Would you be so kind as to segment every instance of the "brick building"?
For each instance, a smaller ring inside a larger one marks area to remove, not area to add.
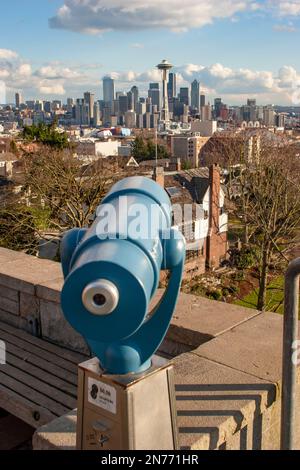
[[[225,195],[221,185],[220,170],[217,165],[213,165],[209,168],[202,168],[168,174],[157,168],[152,178],[165,188],[173,204],[174,222],[185,236],[187,243],[187,250],[185,270],[185,279],[189,279],[194,276],[202,274],[208,269],[214,269],[220,266],[220,263],[226,258],[227,252],[228,215],[225,213],[224,206]],[[175,211],[181,208],[184,219],[180,221],[176,220]]]

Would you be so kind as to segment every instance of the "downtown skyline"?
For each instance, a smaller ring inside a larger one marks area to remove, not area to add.
[[[295,47],[300,38],[300,1],[263,1],[259,2],[226,0],[217,2],[212,0],[206,2],[190,0],[184,3],[184,9],[177,1],[153,2],[144,1],[130,1],[125,9],[119,1],[112,1],[107,9],[114,13],[115,23],[110,25],[110,16],[104,17],[103,0],[54,0],[42,2],[35,0],[27,0],[26,5],[19,0],[13,0],[2,8],[6,22],[1,26],[0,45],[0,79],[6,83],[8,103],[14,101],[14,93],[20,91],[26,99],[63,99],[80,96],[86,90],[93,92],[98,99],[102,98],[102,79],[106,74],[116,79],[116,90],[125,91],[137,84],[141,93],[146,94],[149,82],[160,81],[160,75],[155,66],[161,56],[171,61],[177,74],[177,88],[187,86],[196,78],[201,84],[201,89],[211,101],[219,95],[230,105],[241,105],[250,96],[262,104],[295,105],[295,93],[300,83],[300,59]],[[171,3],[178,9],[172,10]],[[95,14],[92,18],[91,6]],[[182,10],[183,15],[175,14]]]

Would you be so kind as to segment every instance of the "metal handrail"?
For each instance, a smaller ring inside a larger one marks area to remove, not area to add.
[[[295,343],[298,338],[299,287],[300,265],[300,258],[297,258],[289,264],[285,277],[285,295],[284,318],[283,341],[282,376],[282,390],[281,413],[281,450],[293,450],[295,446],[296,407],[297,365],[293,358]]]

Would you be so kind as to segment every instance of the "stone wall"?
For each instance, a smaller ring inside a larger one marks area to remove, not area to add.
[[[283,318],[279,314],[266,313],[214,301],[191,295],[181,294],[166,338],[160,349],[161,354],[174,357],[176,392],[180,446],[184,449],[278,449],[280,433],[281,362]],[[65,347],[88,354],[89,350],[81,336],[73,330],[63,317],[60,307],[60,294],[63,283],[61,268],[58,263],[39,259],[0,248],[0,322],[7,323]],[[50,427],[42,428],[35,436],[36,448],[75,448],[76,416],[51,423]],[[159,291],[151,306],[158,301],[163,292]],[[300,395],[298,401],[300,410]]]

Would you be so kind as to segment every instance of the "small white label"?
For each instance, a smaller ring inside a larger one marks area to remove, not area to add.
[[[89,377],[88,380],[88,401],[93,404],[114,414],[116,414],[116,389],[109,385],[105,383],[101,382]]]

